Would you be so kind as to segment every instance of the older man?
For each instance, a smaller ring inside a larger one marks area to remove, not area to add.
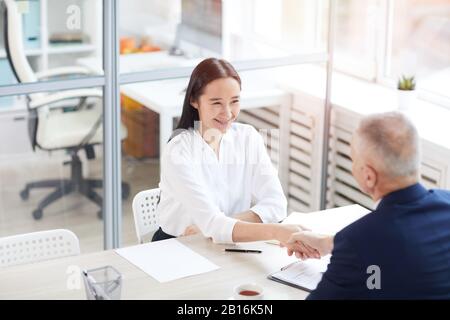
[[[393,112],[368,116],[362,120],[353,137],[351,147],[351,155],[353,162],[352,172],[361,190],[371,196],[377,204],[375,210],[371,213],[340,231],[334,238],[309,232],[300,232],[291,237],[292,244],[288,247],[289,254],[295,252],[298,257],[305,257],[301,249],[303,243],[315,248],[323,255],[333,252],[330,264],[316,290],[309,295],[309,299],[450,299],[450,192],[442,190],[427,190],[419,182],[420,151],[418,134],[412,123],[402,114]]]

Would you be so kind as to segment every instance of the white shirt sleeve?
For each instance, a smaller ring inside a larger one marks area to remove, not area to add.
[[[161,179],[168,187],[168,192],[172,192],[185,207],[187,213],[189,213],[194,223],[206,237],[211,237],[215,243],[232,243],[232,231],[237,220],[233,218],[226,216],[214,202],[211,197],[203,180],[201,174],[198,174],[201,165],[194,163],[194,158],[190,153],[189,146],[181,139],[177,141],[171,141],[174,143],[167,145],[161,161]]]
[[[274,223],[283,220],[287,214],[287,200],[284,194],[278,175],[277,171],[274,167],[268,154],[262,136],[252,127],[251,144],[254,146],[253,151],[255,153],[251,158],[253,170],[252,181],[252,195],[256,201],[255,205],[250,210],[257,214],[264,223]]]

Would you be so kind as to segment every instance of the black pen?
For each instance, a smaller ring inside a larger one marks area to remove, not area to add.
[[[238,249],[226,248],[225,251],[228,252],[233,252],[250,253],[262,253],[262,251],[260,250],[244,249]]]

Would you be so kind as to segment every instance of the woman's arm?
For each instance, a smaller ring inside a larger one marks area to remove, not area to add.
[[[296,225],[283,224],[273,223],[255,223],[242,221],[238,221],[234,226],[232,236],[233,242],[247,242],[251,241],[272,240],[278,240],[281,244],[286,245],[292,234],[302,231],[302,228]]]
[[[251,241],[274,240],[274,239],[279,241],[281,246],[287,246],[288,254],[291,255],[295,252],[296,256],[303,259],[312,258],[320,258],[321,253],[318,249],[310,246],[309,243],[297,243],[294,245],[290,243],[295,235],[305,232],[307,231],[298,225],[278,224],[266,224],[240,221],[235,224],[233,231],[232,238],[233,242],[247,242]],[[198,233],[201,231],[194,225],[187,227],[183,236],[193,235]]]
[[[262,223],[262,221],[258,215],[250,210],[243,212],[234,215],[233,218],[242,221],[254,223]],[[187,236],[196,234],[200,232],[200,230],[197,226],[193,225],[191,225],[187,227],[182,235],[183,236]]]
[[[235,216],[232,217],[241,221],[257,223],[262,223],[260,216],[259,216],[254,212],[250,210],[233,215]]]

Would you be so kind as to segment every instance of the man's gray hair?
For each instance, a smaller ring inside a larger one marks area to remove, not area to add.
[[[376,158],[377,162],[385,174],[392,177],[405,177],[414,176],[419,174],[420,160],[420,140],[417,130],[411,121],[404,115],[398,112],[387,112],[378,114],[370,115],[363,118],[357,130],[360,138],[360,143],[367,147],[371,151],[371,156]]]

